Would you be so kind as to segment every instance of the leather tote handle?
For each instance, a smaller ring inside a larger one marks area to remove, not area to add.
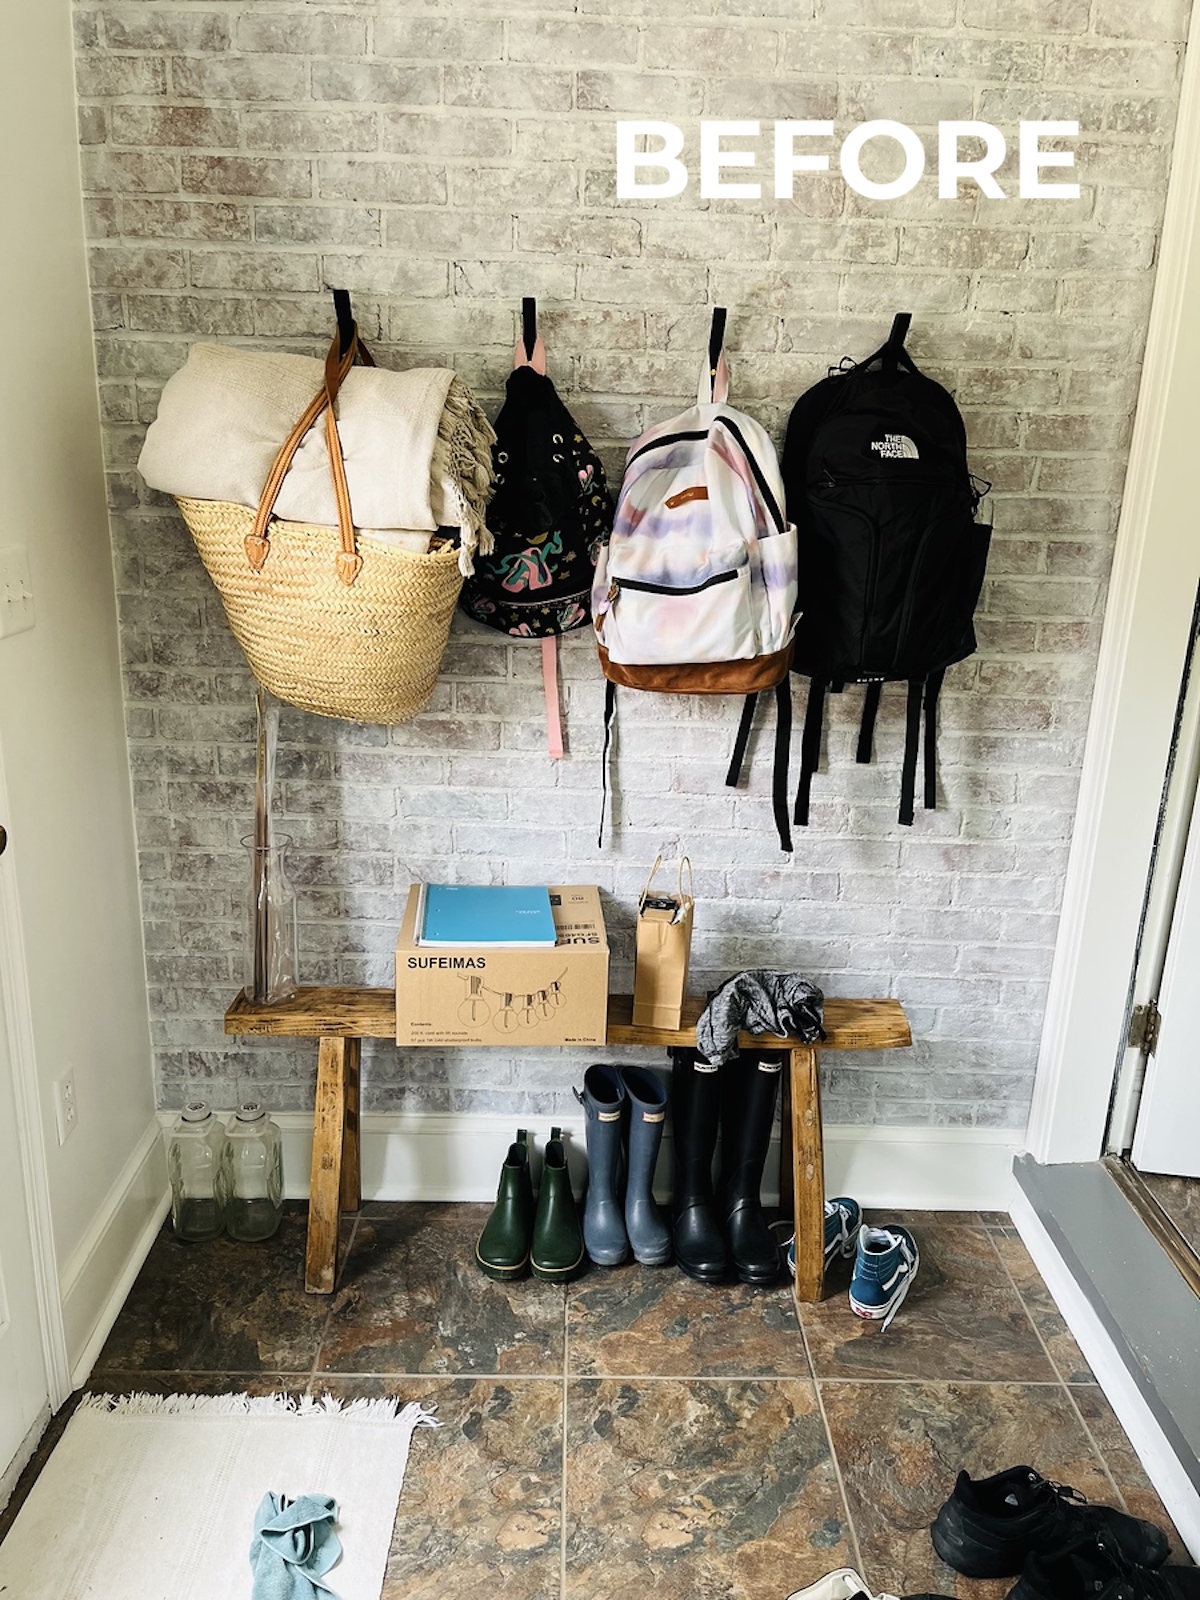
[[[327,445],[337,504],[341,547],[337,559],[338,577],[347,585],[352,584],[361,570],[362,560],[357,551],[348,490],[334,408],[337,395],[357,355],[365,365],[374,366],[375,362],[365,345],[359,341],[356,326],[348,345],[342,353],[340,335],[334,335],[326,360],[324,384],[307,407],[280,448],[266,480],[252,530],[245,538],[244,545],[248,562],[255,571],[261,571],[269,555],[270,543],[267,531],[274,506],[288,470],[302,441],[324,412]]]

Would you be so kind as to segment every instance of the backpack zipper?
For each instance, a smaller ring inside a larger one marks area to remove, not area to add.
[[[809,486],[819,488],[830,488],[853,487],[860,484],[876,484],[917,483],[925,485],[937,484],[949,487],[955,487],[953,480],[942,476],[908,473],[836,475],[826,468]]]
[[[610,602],[616,599],[620,589],[627,589],[667,595],[688,595],[698,593],[714,585],[737,580],[738,570],[734,569],[713,575],[702,582],[691,586],[670,586],[647,581],[622,578],[613,578],[608,597]]]

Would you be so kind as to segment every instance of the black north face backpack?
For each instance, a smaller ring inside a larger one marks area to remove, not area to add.
[[[492,552],[474,557],[475,572],[463,585],[459,605],[472,619],[516,637],[543,640],[543,670],[551,756],[562,757],[562,741],[557,682],[557,636],[589,623],[591,591],[598,551],[612,531],[613,505],[602,464],[546,375],[545,349],[537,333],[535,300],[523,300],[523,326],[506,386],[506,399],[495,421],[495,492],[487,510],[487,525],[495,539]]]
[[[918,754],[924,723],[924,806],[936,806],[936,707],[945,669],[973,653],[976,643],[972,619],[983,581],[991,529],[975,521],[984,485],[978,488],[968,469],[964,422],[949,392],[917,369],[903,344],[912,317],[904,312],[896,317],[887,343],[863,362],[833,372],[798,399],[789,419],[782,463],[788,510],[798,529],[802,614],[795,636],[793,671],[810,678],[794,821],[807,824],[811,781],[817,769],[826,694],[853,682],[867,685],[856,760],[869,763],[882,684],[907,681],[907,723],[899,821],[912,824]]]

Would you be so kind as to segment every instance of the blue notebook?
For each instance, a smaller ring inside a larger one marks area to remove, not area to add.
[[[418,946],[473,946],[490,948],[555,947],[557,936],[547,887],[533,886],[456,886],[432,884],[423,886],[416,921]]]

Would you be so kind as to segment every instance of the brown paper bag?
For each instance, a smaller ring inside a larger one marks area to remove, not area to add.
[[[676,892],[651,893],[651,884],[662,861],[658,856],[639,898],[636,932],[634,993],[632,1019],[635,1026],[677,1029],[681,1023],[682,1005],[687,989],[694,904],[692,870],[688,857],[680,859]],[[688,893],[683,890],[683,873],[686,865],[689,883]]]

